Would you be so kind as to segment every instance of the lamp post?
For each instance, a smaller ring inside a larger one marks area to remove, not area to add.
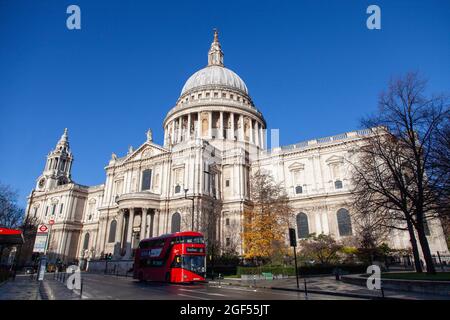
[[[188,199],[192,201],[192,215],[191,220],[192,218],[191,223],[191,230],[194,231],[194,196],[190,197],[187,197],[187,192],[190,190],[188,189],[184,189],[185,195],[185,199]]]

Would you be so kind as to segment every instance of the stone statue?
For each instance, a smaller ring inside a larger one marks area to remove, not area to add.
[[[131,154],[133,151],[133,146],[130,145],[128,150],[128,154]]]
[[[146,133],[147,137],[147,141],[150,142],[152,141],[152,131],[153,130],[149,129],[148,130]]]
[[[113,151],[111,159],[113,160],[117,160],[117,156]]]

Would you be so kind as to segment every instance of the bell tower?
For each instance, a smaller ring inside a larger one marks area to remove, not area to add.
[[[67,127],[63,134],[56,145],[56,146],[47,156],[46,164],[42,175],[37,180],[36,190],[41,191],[52,189],[57,186],[66,184],[71,182],[71,169],[73,158],[69,145]]]

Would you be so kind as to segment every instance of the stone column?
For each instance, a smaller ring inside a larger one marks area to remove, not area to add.
[[[171,123],[171,144],[174,144],[175,140],[175,121],[174,119]]]
[[[127,245],[126,243],[127,251],[126,256],[129,257],[131,256],[132,242],[132,235],[134,216],[134,208],[130,208],[129,211],[128,227],[127,234]]]
[[[209,112],[208,113],[208,137],[211,138],[212,138],[213,133],[212,130],[212,119],[213,119],[212,115],[212,111],[211,111]]]
[[[220,128],[218,128],[219,131],[218,138],[223,139],[223,137],[224,139],[223,134],[224,129],[223,131],[224,126],[223,121],[223,111],[220,111],[220,117],[219,122]]]
[[[191,113],[188,114],[187,132],[186,136],[187,138],[185,139],[190,140],[191,138],[191,132],[190,134],[191,126]]]
[[[259,133],[259,122],[257,121],[255,121],[255,144],[258,146],[260,146]]]
[[[140,238],[141,240],[145,239],[146,235],[146,231],[147,213],[148,208],[142,208],[141,215],[141,221],[140,234]]]
[[[178,143],[181,142],[182,132],[182,116],[178,118],[178,128],[177,141]]]
[[[240,131],[239,129],[238,138],[239,140],[243,141],[245,140],[244,133],[244,126],[243,115],[239,115]]]
[[[250,125],[250,135],[249,133],[250,138],[249,139],[252,144],[254,142],[253,135],[254,135],[253,128],[253,121],[250,117],[249,119]]]
[[[122,209],[118,211],[119,212],[117,220],[118,220],[117,222],[116,239],[115,243],[119,242],[119,255],[122,248],[123,231],[123,227],[124,213]]]
[[[150,215],[150,220],[149,235],[147,236],[152,237],[153,237],[154,233],[154,221],[155,211],[153,210],[151,210]]]
[[[232,112],[230,113],[231,125],[231,129],[230,127],[231,133],[231,140],[234,140],[235,135],[234,120],[234,113]]]
[[[260,132],[259,130],[260,138],[260,144],[261,148],[265,148],[264,137],[264,130],[262,125],[261,123]]]
[[[196,137],[199,138],[201,137],[201,114],[199,111],[197,114],[197,132]]]

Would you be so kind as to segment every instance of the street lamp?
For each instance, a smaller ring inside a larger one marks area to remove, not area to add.
[[[186,199],[192,200],[192,215],[191,220],[192,218],[191,225],[191,230],[194,231],[194,196],[190,197],[187,197],[187,192],[190,190],[186,188],[185,190],[184,188],[185,195],[185,199]]]

